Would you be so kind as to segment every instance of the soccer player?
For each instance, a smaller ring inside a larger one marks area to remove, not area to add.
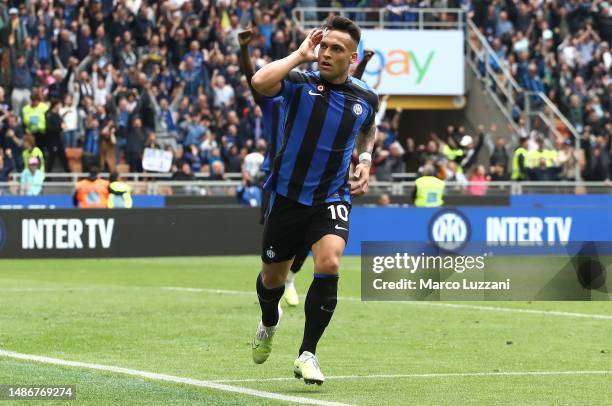
[[[305,324],[303,338],[294,367],[294,375],[309,384],[322,384],[325,379],[315,355],[318,342],[330,321],[336,306],[340,259],[348,237],[351,195],[358,196],[367,192],[372,149],[375,137],[374,121],[378,100],[376,93],[365,84],[349,75],[349,66],[357,60],[357,46],[360,40],[360,28],[348,18],[336,16],[330,18],[324,28],[312,30],[297,50],[285,58],[269,63],[254,75],[251,82],[254,89],[261,94],[270,97],[282,96],[284,125],[282,147],[274,159],[270,175],[263,186],[272,192],[265,223],[262,245],[262,271],[258,276],[256,285],[262,316],[252,343],[252,354],[255,363],[264,363],[269,356],[279,320],[278,304],[284,292],[284,285],[292,260],[302,247],[307,246],[312,251],[314,262],[314,277],[307,294],[305,305]],[[360,162],[355,168],[353,182],[348,181],[351,155],[356,144]],[[317,60],[319,71],[304,73],[293,71],[296,66]],[[319,54],[315,56],[316,45],[320,45]]]
[[[255,103],[261,108],[263,117],[263,122],[267,135],[268,147],[265,159],[262,168],[266,178],[270,175],[270,162],[276,154],[278,150],[280,150],[282,139],[279,135],[283,130],[283,123],[280,119],[284,108],[281,97],[272,98],[260,95],[252,86],[251,83],[255,70],[248,51],[248,46],[253,38],[253,33],[251,29],[246,29],[238,34],[240,49],[240,56],[246,78],[251,90]],[[299,298],[294,285],[295,274],[300,270],[309,252],[308,248],[303,248],[294,260],[290,268],[291,272],[287,276],[285,283],[285,292],[284,296],[285,300],[289,306],[297,306],[299,303]],[[265,213],[268,207],[271,192],[264,190],[261,208],[262,208],[261,222],[263,225],[265,218]]]
[[[266,178],[270,176],[270,162],[276,155],[282,146],[282,138],[277,135],[283,132],[283,123],[279,119],[282,115],[283,104],[282,97],[272,98],[260,95],[251,85],[251,81],[255,71],[252,61],[250,57],[248,47],[253,38],[253,31],[249,28],[239,33],[238,36],[240,48],[240,55],[244,73],[249,84],[255,103],[259,105],[263,114],[263,121],[268,137],[268,148],[262,168],[265,174]],[[299,303],[299,297],[294,284],[295,276],[301,269],[309,253],[309,247],[303,247],[296,255],[290,267],[290,271],[285,282],[285,289],[283,298],[289,306],[297,306]],[[361,79],[367,64],[374,54],[373,50],[365,49],[361,60],[355,69],[353,77]],[[262,217],[261,222],[263,225],[264,220],[264,216],[269,204],[270,192],[264,190],[261,208],[262,208]]]

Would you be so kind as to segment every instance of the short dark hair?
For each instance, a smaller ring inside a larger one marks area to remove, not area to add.
[[[341,16],[331,16],[323,27],[324,29],[333,30],[343,31],[348,33],[358,46],[361,35],[361,31],[359,27],[351,20],[345,17]]]

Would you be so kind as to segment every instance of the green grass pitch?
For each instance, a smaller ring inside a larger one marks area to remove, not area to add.
[[[364,405],[549,404],[587,405],[612,404],[612,302],[496,302],[469,303],[468,307],[389,302],[360,302],[359,258],[343,258],[338,306],[331,324],[320,342],[317,354],[327,380],[323,386],[308,386],[293,378],[292,367],[301,339],[304,318],[302,306],[285,310],[270,359],[263,365],[254,365],[251,359],[250,341],[258,323],[259,309],[254,289],[259,263],[258,257],[213,257],[93,260],[0,260],[0,350],[113,366],[208,381],[223,381],[233,386],[286,396],[297,396],[314,400]],[[283,398],[275,400],[214,389],[74,367],[54,365],[0,356],[0,384],[76,384],[78,404],[285,404]],[[313,274],[310,260],[295,280],[302,302]],[[558,313],[534,313],[482,310],[478,305],[550,311]],[[578,317],[558,312],[606,315],[602,318]],[[531,376],[522,372],[543,372]],[[562,371],[568,374],[547,374]]]

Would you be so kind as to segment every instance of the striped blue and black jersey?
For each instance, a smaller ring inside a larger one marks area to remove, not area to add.
[[[281,149],[283,137],[282,138],[283,120],[282,122],[284,104],[282,102],[282,97],[271,98],[262,96],[257,103],[260,107],[262,111],[264,127],[265,127],[266,139],[268,145],[266,155],[262,167],[262,169],[267,177],[270,173],[271,163],[279,150]]]
[[[354,148],[356,137],[360,131],[368,131],[373,124],[378,105],[378,98],[375,92],[365,83],[349,76],[344,84],[331,84],[320,77],[319,72],[311,72],[303,73],[291,71],[283,81],[281,90],[277,96],[282,96],[283,111],[282,120],[283,139],[282,146],[273,161],[272,170],[265,183],[264,188],[306,205],[313,205],[338,201],[350,202],[350,190],[348,179],[352,152]]]

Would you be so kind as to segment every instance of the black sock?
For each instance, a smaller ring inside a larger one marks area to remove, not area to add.
[[[276,326],[278,323],[279,317],[278,308],[278,304],[284,293],[284,284],[277,288],[267,289],[263,284],[260,273],[257,278],[256,287],[259,301],[262,312],[262,319],[263,325],[267,327]]]
[[[338,275],[331,275],[315,274],[314,278],[307,294],[305,304],[305,324],[303,340],[298,356],[305,350],[315,354],[317,344],[327,326],[331,319],[337,303]]]

